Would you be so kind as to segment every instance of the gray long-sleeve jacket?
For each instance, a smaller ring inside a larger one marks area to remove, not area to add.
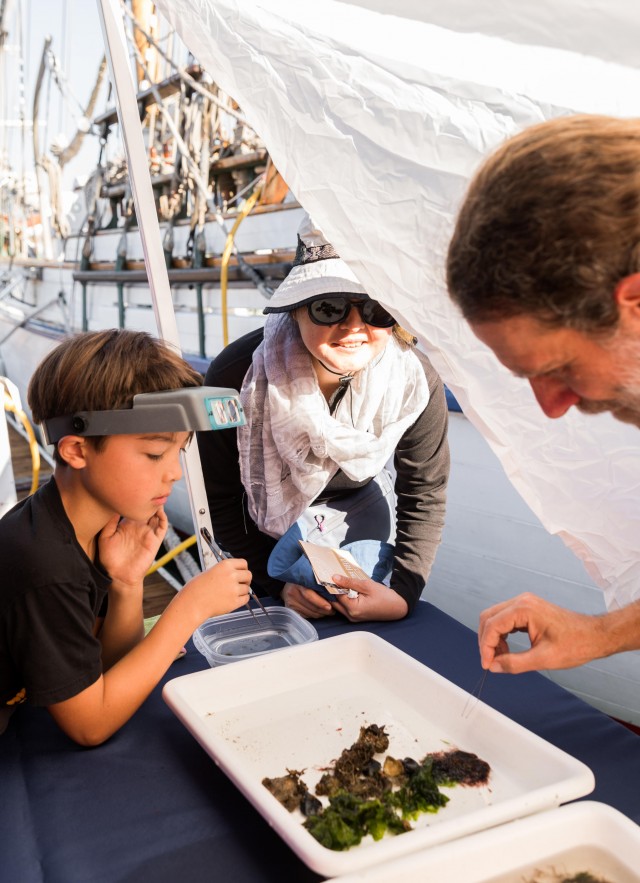
[[[405,599],[411,611],[425,587],[441,537],[444,521],[447,483],[449,472],[449,451],[447,439],[448,415],[443,383],[425,355],[415,351],[423,366],[430,390],[429,403],[414,424],[404,433],[395,451],[394,464],[396,472],[395,489],[397,500],[396,542],[391,587]],[[259,593],[278,597],[285,584],[267,575],[267,560],[277,540],[259,531],[248,514],[244,489],[241,484],[236,430],[198,433],[198,441],[213,528],[218,543],[234,556],[245,558],[253,575],[252,587]],[[251,362],[253,353],[262,340],[262,329],[246,335],[227,346],[212,362],[205,377],[205,385],[240,389]],[[339,470],[315,502],[328,502],[362,485],[351,481]]]

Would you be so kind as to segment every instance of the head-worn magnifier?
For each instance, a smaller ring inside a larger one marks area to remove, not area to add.
[[[82,411],[45,420],[41,425],[46,444],[56,444],[63,436],[76,435],[85,437],[129,434],[142,434],[158,432],[202,431],[224,429],[245,425],[246,421],[237,391],[233,389],[203,386],[134,395],[132,408],[123,410],[99,411]]]

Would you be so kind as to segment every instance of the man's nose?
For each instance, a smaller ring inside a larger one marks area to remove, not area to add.
[[[569,409],[580,401],[580,396],[559,379],[548,377],[529,378],[529,381],[537,401],[546,416],[553,418],[558,418],[564,415]]]

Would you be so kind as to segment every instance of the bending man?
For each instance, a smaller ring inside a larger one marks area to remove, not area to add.
[[[617,419],[640,426],[640,121],[587,115],[560,118],[530,128],[505,143],[485,163],[472,182],[460,212],[448,254],[447,276],[450,295],[475,333],[513,373],[528,380],[545,415],[558,419],[574,406],[587,415],[610,411]],[[602,616],[589,616],[566,610],[528,593],[485,610],[480,617],[479,641],[483,667],[504,672],[567,668],[622,651],[640,649],[640,601]],[[506,636],[513,631],[528,631],[532,649],[510,654]]]

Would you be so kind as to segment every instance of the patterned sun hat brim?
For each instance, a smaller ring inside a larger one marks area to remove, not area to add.
[[[338,257],[323,258],[314,259],[294,266],[290,272],[273,294],[263,312],[266,314],[287,312],[306,304],[323,295],[336,294],[357,295],[364,298],[368,297],[367,292],[344,261]]]

